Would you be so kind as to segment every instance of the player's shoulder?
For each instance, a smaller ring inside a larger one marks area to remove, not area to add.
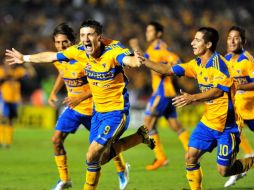
[[[116,40],[111,40],[109,41],[108,39],[108,43],[104,43],[106,49],[110,49],[114,50],[115,49],[120,49],[118,48],[122,49],[125,49],[125,47],[120,41]]]
[[[248,51],[246,49],[241,55],[239,58],[240,59],[241,57],[242,60],[246,60],[252,62],[254,61],[253,55]]]

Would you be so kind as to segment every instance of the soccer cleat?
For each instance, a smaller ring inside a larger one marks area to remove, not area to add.
[[[56,185],[52,190],[59,190],[68,189],[72,187],[72,182],[70,181],[64,182],[60,180],[59,179]]]
[[[125,166],[125,171],[121,172],[118,172],[119,182],[119,186],[120,190],[125,190],[126,186],[127,187],[129,180],[129,176],[130,166],[127,162]]]
[[[246,176],[246,172],[243,173],[235,175],[229,177],[228,181],[224,184],[224,187],[229,187],[235,184],[237,180],[238,180]]]
[[[138,134],[143,137],[143,143],[146,144],[147,144],[147,145],[150,149],[154,149],[155,145],[155,143],[154,139],[149,137],[148,130],[143,124],[137,131],[137,135]]]
[[[148,165],[146,166],[146,170],[153,171],[151,170],[155,170],[161,167],[168,165],[168,160],[167,159],[163,159],[161,160],[155,159],[153,163],[154,164]]]
[[[250,154],[246,154],[245,153],[244,158],[254,157],[254,153],[248,153]]]

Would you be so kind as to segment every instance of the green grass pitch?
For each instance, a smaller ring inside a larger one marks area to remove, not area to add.
[[[54,161],[54,157],[51,141],[51,137],[53,131],[38,129],[24,129],[18,128],[15,132],[15,137],[13,146],[9,149],[0,148],[0,190],[48,190],[52,188],[58,179],[58,175]],[[169,159],[169,165],[156,171],[149,172],[144,169],[146,165],[152,162],[154,158],[153,153],[144,145],[140,145],[124,153],[125,160],[130,163],[131,167],[130,180],[127,190],[181,190],[189,188],[185,177],[184,152],[176,135],[169,129],[163,128],[159,130],[164,148]],[[70,135],[66,142],[66,147],[68,154],[69,171],[73,182],[73,190],[81,190],[83,186],[85,171],[85,158],[88,142],[88,132],[85,130],[80,130],[74,135]],[[207,153],[201,161],[204,175],[204,190],[224,190],[223,186],[227,178],[221,177],[216,170],[216,149],[212,154]],[[98,188],[98,190],[118,190],[118,181],[113,161],[102,167],[102,173]],[[244,179],[238,181],[236,185],[228,189],[237,190],[254,190],[254,170],[252,169]],[[254,146],[254,134],[245,129],[252,145]],[[136,131],[131,129],[126,134]],[[241,152],[238,156],[242,156]]]

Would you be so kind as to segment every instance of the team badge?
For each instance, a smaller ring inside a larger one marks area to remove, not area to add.
[[[72,76],[75,77],[76,77],[76,72],[72,72]]]

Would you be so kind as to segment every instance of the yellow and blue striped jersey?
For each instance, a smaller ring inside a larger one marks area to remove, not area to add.
[[[5,102],[12,103],[19,103],[21,100],[21,87],[20,80],[27,75],[26,69],[22,66],[3,66],[1,67],[0,68],[0,78],[1,82],[0,86],[2,98]]]
[[[187,63],[183,64],[179,64],[172,67],[174,73],[179,76],[184,76],[191,77],[197,79],[199,86],[201,92],[205,92],[211,88],[218,88],[225,92],[221,97],[205,102],[205,108],[206,106],[205,112],[201,120],[206,126],[215,130],[223,132],[225,128],[230,128],[236,125],[236,120],[238,118],[234,111],[233,103],[231,97],[231,87],[233,83],[233,79],[230,75],[230,71],[228,68],[228,64],[224,57],[215,52],[204,67],[201,63],[201,59],[199,58],[194,59]]]
[[[154,42],[150,44],[147,50],[146,49],[145,57],[154,62],[164,64],[170,64],[171,66],[177,64],[181,62],[179,57],[175,54],[174,53],[169,51],[167,45],[164,41],[160,40]],[[152,81],[152,85],[153,93],[158,93],[162,95],[163,96],[170,97],[174,97],[176,94],[174,87],[172,83],[172,80],[170,76],[164,76],[160,75],[154,71],[151,71]]]
[[[237,84],[246,84],[252,82],[254,82],[254,61],[253,57],[248,51],[244,50],[238,57],[234,58],[233,58],[232,54],[228,54],[224,57],[228,60],[233,71],[233,76]],[[235,105],[237,110],[243,119],[247,120],[254,119],[254,91],[248,91],[238,90],[237,92],[236,90],[235,101]]]
[[[68,96],[69,97],[74,97],[79,95],[80,94],[89,90],[89,85],[87,79],[86,74],[83,68],[83,65],[75,60],[71,60],[67,62],[65,61],[60,61],[54,62],[55,67],[57,68],[64,81],[67,90]],[[92,98],[88,98],[72,109],[82,114],[87,115],[92,115],[92,109],[93,107]]]
[[[102,40],[102,52],[100,57],[96,58],[86,55],[85,51],[84,46],[80,44],[69,48],[63,51],[58,53],[58,60],[69,60],[73,59],[82,62],[84,68],[87,74],[88,81],[90,85],[90,89],[92,93],[95,109],[98,112],[108,112],[112,111],[128,109],[129,107],[128,93],[126,87],[128,80],[124,74],[123,67],[123,59],[126,55],[130,55],[132,54],[129,49],[125,48],[119,41],[111,40]]]

